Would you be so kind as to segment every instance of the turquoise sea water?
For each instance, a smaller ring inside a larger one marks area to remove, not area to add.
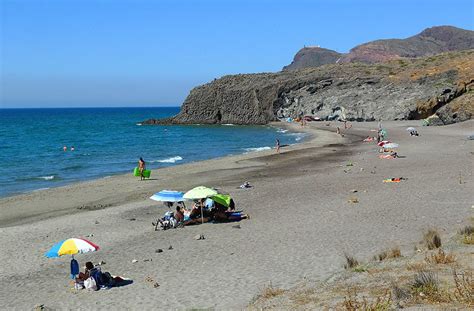
[[[164,118],[178,113],[179,107],[170,108],[82,108],[60,109],[0,109],[0,196],[6,196],[29,191],[59,186],[78,181],[99,178],[121,173],[131,172],[136,165],[139,157],[143,157],[148,167],[152,169],[194,161],[272,148],[275,144],[275,139],[279,138],[282,144],[293,144],[299,142],[305,134],[292,133],[270,126],[238,126],[228,125],[212,126],[204,125],[182,126],[138,126],[139,122],[149,118]],[[63,146],[67,146],[69,151],[63,152]],[[70,151],[71,146],[75,147],[75,151]]]

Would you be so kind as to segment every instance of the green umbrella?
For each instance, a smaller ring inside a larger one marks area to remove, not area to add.
[[[216,190],[207,187],[201,186],[192,189],[185,193],[183,196],[184,199],[188,199],[192,200],[201,199],[207,198],[218,194]]]
[[[202,186],[198,186],[190,190],[183,195],[183,198],[186,199],[192,200],[203,199],[217,195],[219,193],[213,189]],[[201,212],[202,224],[203,222],[203,206],[201,206]]]
[[[230,205],[231,199],[230,195],[220,194],[219,194],[212,196],[211,199],[216,202],[226,207],[229,207]]]

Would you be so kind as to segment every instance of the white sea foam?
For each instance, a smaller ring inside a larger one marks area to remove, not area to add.
[[[149,162],[153,163],[157,162],[162,163],[175,163],[175,162],[183,160],[184,159],[180,156],[174,156],[176,157],[166,158],[168,159],[154,160]]]
[[[307,136],[307,133],[291,133],[287,135],[292,136],[296,137],[295,138],[295,141],[299,142],[297,141],[299,141],[306,136]]]
[[[284,133],[288,132],[288,130],[279,128],[277,131],[279,133]]]
[[[33,192],[37,192],[45,190],[50,189],[49,187],[44,187],[46,188],[41,188],[33,190],[31,191]]]
[[[257,152],[267,150],[271,150],[271,147],[267,146],[263,147],[251,148],[247,148],[245,149],[247,153],[250,152]]]
[[[56,177],[53,175],[49,176],[44,176],[36,177],[39,179],[48,180],[52,180]]]
[[[227,123],[229,124],[221,124],[224,126],[235,126],[235,124]]]
[[[144,124],[140,123],[136,123],[137,126],[142,126]]]

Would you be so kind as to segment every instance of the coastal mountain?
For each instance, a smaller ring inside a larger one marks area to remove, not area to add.
[[[469,119],[474,113],[473,93],[474,89],[474,50],[450,52],[422,58],[398,59],[376,64],[356,63],[349,62],[275,73],[243,74],[226,76],[195,88],[190,93],[184,102],[178,115],[172,118],[162,120],[150,119],[142,124],[191,124],[195,123],[210,124],[265,124],[271,121],[289,117],[294,118],[304,115],[311,115],[324,120],[339,119],[361,121],[421,119],[437,114],[435,120],[442,125]]]
[[[470,49],[474,49],[474,31],[466,30],[450,26],[438,26],[423,30],[421,33],[405,39],[386,39],[373,41],[359,45],[350,50],[348,54],[342,54],[335,51],[319,48],[302,48],[295,56],[293,62],[289,65],[284,67],[283,70],[295,70],[303,68],[314,67],[339,62],[356,62],[373,63],[382,62],[394,59],[423,57],[451,51],[458,51]]]
[[[334,64],[340,59],[343,54],[339,53],[335,51],[318,47],[305,47],[296,53],[291,64],[284,67],[283,66],[283,70],[295,70],[303,68],[314,67],[321,66],[327,64]]]

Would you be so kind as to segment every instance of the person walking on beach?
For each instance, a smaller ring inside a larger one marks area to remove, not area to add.
[[[280,142],[278,138],[276,140],[276,152],[279,153],[280,153]]]
[[[138,164],[141,180],[145,179],[144,178],[144,177],[143,173],[146,168],[146,166],[145,162],[141,156],[138,162]]]

